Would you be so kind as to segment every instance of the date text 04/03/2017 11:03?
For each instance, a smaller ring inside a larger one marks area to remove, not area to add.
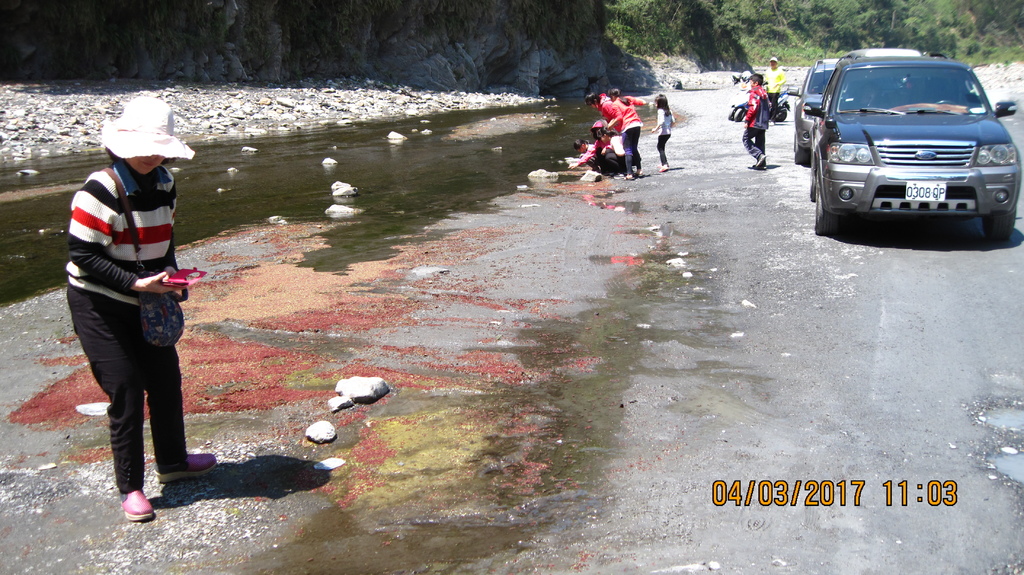
[[[863,480],[774,480],[737,480],[727,481],[717,480],[712,483],[712,503],[718,507],[732,503],[737,506],[759,505],[764,506],[860,506],[867,482]],[[896,481],[889,480],[882,483],[886,506],[907,506],[914,503],[926,504],[934,507],[955,505],[957,501],[957,482],[950,480],[932,480],[915,484],[906,480]]]

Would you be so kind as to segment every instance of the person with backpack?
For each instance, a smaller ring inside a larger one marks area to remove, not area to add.
[[[765,134],[769,124],[771,109],[768,96],[763,86],[763,77],[760,73],[751,74],[750,81],[751,86],[748,93],[747,111],[745,117],[745,127],[742,139],[742,143],[749,154],[755,158],[756,162],[750,169],[765,170],[767,165],[765,143]]]

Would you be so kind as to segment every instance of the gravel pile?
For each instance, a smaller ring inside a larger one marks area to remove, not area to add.
[[[307,82],[294,86],[223,84],[184,85],[165,82],[79,82],[15,83],[0,85],[0,163],[15,162],[33,157],[76,153],[100,147],[100,129],[104,120],[117,118],[126,102],[141,94],[156,96],[168,102],[175,111],[175,129],[187,142],[207,137],[256,136],[338,124],[343,125],[385,117],[426,115],[446,111],[518,105],[542,100],[510,93],[491,94],[456,92],[436,92],[390,87],[374,81],[333,80],[320,82]]]

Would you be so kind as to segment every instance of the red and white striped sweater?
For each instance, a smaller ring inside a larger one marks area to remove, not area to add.
[[[131,288],[139,276],[135,250],[113,179],[106,172],[94,172],[72,199],[72,213],[68,233],[68,240],[70,260],[66,267],[69,284],[74,287],[102,294],[122,302],[138,304],[137,294]],[[137,174],[123,162],[114,165],[120,175],[129,198],[140,241],[139,257],[146,271],[158,272],[167,267],[177,268],[174,250],[173,232],[176,204],[176,189],[171,173],[162,166],[145,175]]]

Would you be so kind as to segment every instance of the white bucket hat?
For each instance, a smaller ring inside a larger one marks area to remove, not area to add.
[[[154,97],[140,96],[129,102],[125,107],[121,116],[115,120],[104,122],[101,137],[103,145],[119,158],[127,158],[157,155],[167,158],[193,159],[194,151],[174,136],[174,114],[166,103]]]

